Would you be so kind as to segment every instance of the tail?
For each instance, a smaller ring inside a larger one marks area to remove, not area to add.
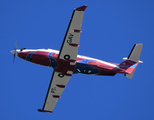
[[[139,63],[143,63],[143,62],[139,60],[143,44],[135,44],[132,49],[130,53],[127,58],[123,58],[123,60],[126,60],[124,62],[120,63],[119,68],[123,69],[125,71],[123,72],[125,76],[131,79],[132,79],[133,76],[135,71],[138,64]]]

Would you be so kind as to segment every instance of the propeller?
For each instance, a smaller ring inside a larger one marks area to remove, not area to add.
[[[17,40],[15,44],[14,51],[12,52],[13,54],[13,62],[14,64],[16,54],[17,44]]]

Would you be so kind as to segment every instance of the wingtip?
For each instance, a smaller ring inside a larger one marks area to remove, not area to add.
[[[76,8],[75,9],[75,10],[80,11],[85,11],[85,10],[87,7],[87,5],[83,5],[83,6]]]
[[[52,111],[48,111],[40,109],[38,109],[39,112],[43,112],[54,113]]]

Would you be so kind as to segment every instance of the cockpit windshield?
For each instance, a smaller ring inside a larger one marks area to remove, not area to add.
[[[22,51],[27,48],[21,48],[20,51]]]

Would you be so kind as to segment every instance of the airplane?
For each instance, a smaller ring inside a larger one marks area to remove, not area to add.
[[[28,49],[24,48],[20,49],[17,49],[17,45],[15,43],[15,49],[11,51],[14,55],[14,59],[16,55],[17,56],[22,59],[33,63],[53,68],[53,72],[52,75],[47,92],[43,107],[42,109],[38,109],[39,112],[45,112],[52,113],[58,100],[60,97],[69,80],[73,74],[77,74],[96,75],[102,75],[113,76],[118,73],[124,74],[127,77],[131,79],[133,76],[135,71],[138,64],[143,62],[139,60],[143,44],[135,44],[127,58],[123,58],[124,61],[121,63],[112,63],[89,57],[78,55],[77,56],[78,50],[81,31],[81,28],[84,12],[88,5],[84,5],[82,6],[74,9],[71,18],[65,35],[61,47],[60,51],[55,50],[51,49]]]

